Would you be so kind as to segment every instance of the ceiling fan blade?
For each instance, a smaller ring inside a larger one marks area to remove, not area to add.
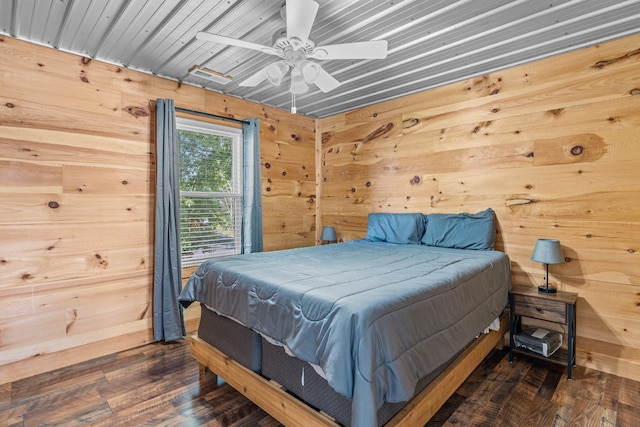
[[[195,37],[199,40],[225,44],[259,51],[269,54],[274,55],[278,55],[278,52],[271,47],[241,40],[216,34],[204,32],[198,32]]]
[[[320,60],[343,59],[381,59],[386,58],[388,45],[386,40],[372,41],[349,43],[321,46],[316,47],[312,53],[306,57]]]
[[[239,83],[239,86],[248,87],[252,87],[256,86],[265,80],[266,80],[267,76],[265,70],[266,69],[261,69],[261,70],[254,74],[249,77],[243,81]]]
[[[314,82],[319,89],[323,92],[328,92],[338,87],[341,83],[327,72],[320,67],[320,72],[317,78]]]
[[[302,43],[306,43],[308,39],[319,7],[318,3],[312,0],[286,0],[286,13],[287,35],[288,39],[296,38],[302,41]]]

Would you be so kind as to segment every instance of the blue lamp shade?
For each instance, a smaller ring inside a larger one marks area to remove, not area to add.
[[[564,263],[564,256],[563,256],[559,240],[551,239],[538,239],[535,246],[531,259],[533,261],[548,264],[560,264]]]
[[[333,226],[324,226],[321,235],[320,240],[323,241],[337,241],[337,237],[335,229]]]

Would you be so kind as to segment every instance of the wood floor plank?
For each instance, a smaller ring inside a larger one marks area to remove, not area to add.
[[[0,386],[0,426],[128,426],[137,425],[193,427],[283,427],[279,423],[227,384],[211,376],[200,379],[198,362],[191,355],[187,340],[177,343],[148,345]],[[576,366],[573,380],[568,381],[563,367],[523,356],[509,364],[507,351],[493,351],[424,427],[456,426],[501,427],[543,426],[566,427],[573,426],[636,427],[640,418],[640,382]]]
[[[23,425],[24,415],[27,411],[27,406],[24,404],[19,404],[21,405],[10,406],[0,410],[0,424],[4,426]]]
[[[617,410],[616,427],[637,427],[638,423],[638,420],[640,420],[640,408],[620,403]]]
[[[619,402],[627,405],[634,406],[638,406],[638,402],[640,402],[640,382],[627,379],[623,378],[620,382],[619,398]]]
[[[606,380],[605,387],[602,398],[602,405],[607,408],[616,411],[618,407],[620,390],[622,381],[622,378],[617,376],[612,375],[608,375]],[[640,402],[640,399],[635,400]]]

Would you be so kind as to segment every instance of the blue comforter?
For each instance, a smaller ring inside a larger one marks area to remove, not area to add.
[[[422,245],[404,245],[358,240],[347,243],[243,255],[210,260],[202,264],[189,280],[178,299],[185,306],[198,301],[287,346],[298,359],[320,365],[330,386],[352,400],[352,426],[375,426],[377,409],[385,402],[398,402],[411,400],[418,380],[440,366],[457,353],[501,313],[506,304],[511,281],[508,257],[500,252],[435,248]]]

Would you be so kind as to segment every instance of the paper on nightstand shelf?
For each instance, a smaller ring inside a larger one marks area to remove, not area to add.
[[[562,341],[562,334],[553,331],[549,331],[541,328],[527,328],[514,335],[514,342],[516,347],[526,348],[527,349],[538,354],[548,357],[560,348]]]

